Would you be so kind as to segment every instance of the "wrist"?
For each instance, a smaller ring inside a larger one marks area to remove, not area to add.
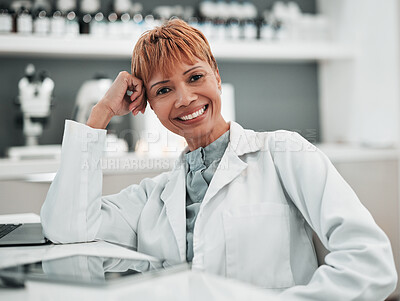
[[[94,128],[101,129],[105,129],[110,121],[114,114],[112,110],[106,106],[99,102],[92,108],[91,113],[88,119],[86,124],[91,127]]]

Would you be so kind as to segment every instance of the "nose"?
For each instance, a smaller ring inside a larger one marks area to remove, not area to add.
[[[177,98],[175,103],[175,107],[178,108],[182,106],[187,106],[193,101],[197,100],[198,97],[191,88],[186,86],[187,85],[183,85],[176,89],[176,94]]]

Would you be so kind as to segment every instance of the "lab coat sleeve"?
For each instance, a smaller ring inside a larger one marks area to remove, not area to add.
[[[396,288],[397,276],[390,243],[386,235],[376,224],[367,209],[363,206],[354,192],[341,176],[326,156],[322,152],[296,133],[281,131],[276,135],[282,135],[274,145],[274,162],[283,185],[290,198],[302,214],[307,222],[317,234],[324,245],[330,252],[325,259],[326,264],[322,265],[317,269],[309,283],[304,286],[295,286],[287,290],[282,294],[283,300],[342,300],[383,300]]]
[[[60,167],[51,185],[41,211],[41,219],[45,236],[50,240],[56,243],[67,243],[92,241],[96,239],[101,239],[126,245],[136,248],[136,230],[139,217],[147,198],[146,188],[150,182],[145,180],[139,185],[132,185],[115,195],[102,197],[102,166],[101,159],[105,145],[106,131],[92,128],[76,122],[67,120],[65,124],[65,128],[62,146]]]

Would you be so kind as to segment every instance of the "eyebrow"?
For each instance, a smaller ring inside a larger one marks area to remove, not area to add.
[[[184,72],[183,75],[184,75],[193,70],[197,68],[200,68],[202,66],[196,66],[194,67],[193,67]]]
[[[161,84],[169,82],[169,80],[163,80],[165,81],[161,81],[156,83],[152,85],[150,89],[151,89],[155,86],[159,84]]]
[[[155,86],[159,84],[163,84],[169,82],[169,80],[162,80],[164,81],[160,81],[153,84],[150,88],[151,89]],[[200,68],[202,67],[200,66],[197,66],[193,67],[187,70],[182,74],[185,75],[189,72],[195,69]]]

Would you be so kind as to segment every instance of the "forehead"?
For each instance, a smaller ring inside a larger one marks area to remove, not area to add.
[[[206,62],[199,59],[195,58],[193,62],[188,61],[176,62],[169,68],[164,68],[160,67],[154,69],[149,79],[148,84],[149,87],[155,83],[159,81],[169,80],[171,78],[184,75],[184,73],[194,67],[201,67],[207,70],[211,70],[211,66]]]

